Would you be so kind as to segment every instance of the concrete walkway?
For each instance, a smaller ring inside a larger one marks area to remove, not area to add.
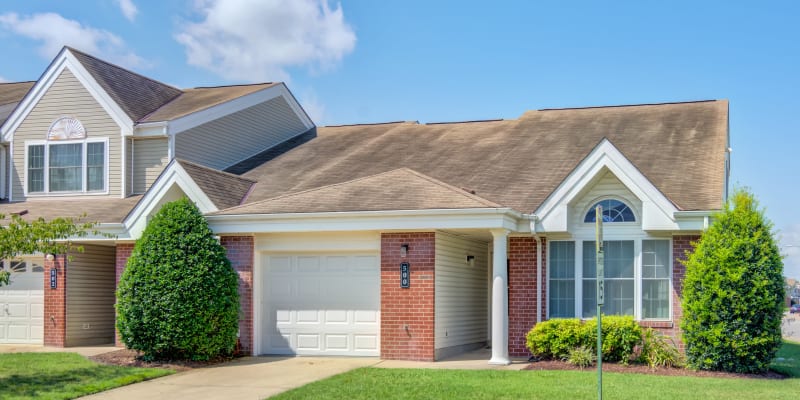
[[[4,353],[57,352],[70,352],[79,354],[85,357],[93,356],[104,353],[122,349],[122,348],[110,345],[79,347],[69,347],[65,348],[61,347],[51,347],[39,345],[11,344],[0,344],[0,354]]]

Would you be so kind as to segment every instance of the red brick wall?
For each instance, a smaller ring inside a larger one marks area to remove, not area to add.
[[[52,261],[45,259],[44,300],[44,313],[43,342],[45,346],[65,347],[66,339],[66,288],[67,284],[66,275],[66,255],[56,255]],[[51,290],[50,283],[50,275],[53,268],[57,268],[57,287]]]
[[[254,257],[254,238],[250,236],[223,236],[220,243],[227,249],[227,256],[239,276],[240,314],[239,329],[240,351],[245,354],[252,354],[254,348],[253,325],[253,279]]]
[[[536,323],[537,297],[537,271],[536,267],[537,257],[537,243],[533,237],[509,237],[509,264],[508,272],[509,294],[509,339],[508,343],[510,356],[529,356],[530,354],[526,346],[526,336],[528,332]],[[546,276],[543,268],[542,274],[543,292],[545,288]],[[546,314],[545,302],[541,309],[543,320]],[[546,266],[546,260],[543,253],[542,261]],[[542,239],[542,247],[546,246],[545,239]]]
[[[115,267],[116,271],[115,289],[118,288],[121,276],[126,266],[128,258],[131,256],[134,247],[134,243],[119,243],[116,247]],[[121,340],[119,333],[115,327],[115,345],[122,348],[124,345]]]
[[[435,233],[430,232],[422,233],[384,233],[381,237],[381,358],[426,361],[435,360],[434,337],[435,311],[434,261],[435,257]],[[410,263],[410,288],[400,289],[400,263],[404,261]],[[408,257],[402,258],[400,254],[401,244],[409,244]]]

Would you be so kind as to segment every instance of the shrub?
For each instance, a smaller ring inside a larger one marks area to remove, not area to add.
[[[602,316],[602,331],[603,337],[602,352],[604,361],[619,362],[624,364],[628,364],[636,346],[640,344],[642,339],[642,332],[641,328],[635,320],[630,316]],[[597,331],[597,319],[595,318],[586,322],[586,327],[590,337],[591,345],[596,351]]]
[[[544,358],[553,359],[563,359],[569,356],[570,351],[581,346],[591,346],[588,342],[588,334],[584,325],[579,319],[562,319],[556,318],[538,323],[527,335],[527,347],[533,355]]]
[[[127,347],[144,352],[145,359],[185,359],[204,360],[233,352],[237,338],[239,301],[238,290],[238,277],[226,256],[225,249],[218,243],[198,209],[187,198],[164,205],[148,224],[141,238],[137,241],[120,280],[117,296],[117,326],[122,340]]]
[[[767,369],[781,343],[781,323],[784,295],[781,258],[771,230],[773,226],[764,216],[752,194],[743,190],[736,190],[722,213],[716,215],[713,223],[696,244],[695,250],[685,262],[686,269],[683,303],[684,316],[681,326],[686,347],[687,362],[692,368],[747,373],[760,372]]]
[[[570,364],[577,366],[582,369],[591,366],[596,360],[595,350],[590,347],[582,346],[570,350],[570,351],[566,361]]]
[[[646,364],[654,369],[661,367],[674,368],[684,367],[684,358],[676,346],[672,338],[667,337],[657,332],[649,327],[643,334],[642,338],[641,353],[637,361]]]

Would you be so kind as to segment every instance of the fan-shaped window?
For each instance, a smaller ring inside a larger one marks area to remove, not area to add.
[[[614,199],[607,199],[598,202],[592,206],[585,216],[584,221],[586,223],[594,223],[596,220],[596,214],[595,210],[598,205],[603,207],[602,214],[603,222],[635,222],[635,217],[631,208],[621,201]]]

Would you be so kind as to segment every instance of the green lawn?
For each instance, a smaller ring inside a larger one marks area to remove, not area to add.
[[[552,371],[438,370],[362,368],[302,387],[273,397],[280,400],[291,399],[451,399],[591,399],[596,398],[596,373],[588,371]],[[607,373],[603,374],[604,396],[610,399],[745,399],[749,400],[766,399],[796,398],[800,392],[800,343],[786,342],[777,356],[785,359],[774,364],[774,369],[795,377],[782,380],[680,377],[636,374]]]
[[[0,399],[70,399],[169,374],[173,371],[151,368],[138,368],[100,365],[74,353],[15,353],[13,354],[0,354]]]

